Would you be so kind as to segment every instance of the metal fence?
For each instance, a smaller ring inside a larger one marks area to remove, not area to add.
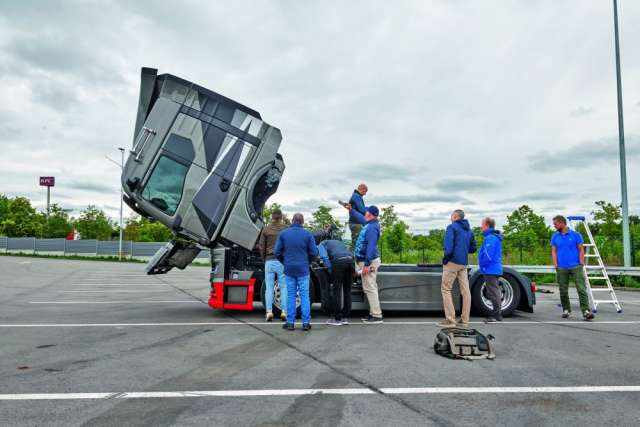
[[[12,238],[4,236],[0,236],[0,251],[9,252],[54,255],[110,256],[117,257],[119,249],[119,241],[83,240],[67,240],[63,238],[55,238],[39,239],[30,237]],[[148,258],[154,255],[156,251],[166,244],[163,242],[136,242],[127,240],[122,242],[122,256],[130,258]],[[209,250],[203,249],[198,256],[198,259],[208,259],[209,255]]]

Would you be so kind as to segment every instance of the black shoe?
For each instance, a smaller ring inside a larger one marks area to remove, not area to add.
[[[374,324],[383,323],[383,318],[382,316],[378,317],[370,315],[368,317],[364,318],[362,318],[362,322],[365,323],[370,324]]]
[[[590,310],[585,310],[583,314],[584,320],[590,320],[594,319],[595,316],[593,314]]]
[[[570,317],[571,311],[567,310],[564,310],[562,316],[562,318],[566,318],[565,319]]]
[[[292,331],[295,329],[294,324],[286,323],[284,323],[282,327],[287,330]]]
[[[484,321],[484,323],[495,323],[499,321],[496,318],[492,317],[487,317]]]
[[[311,328],[311,324],[307,323],[303,324],[302,330],[305,331],[309,331]]]

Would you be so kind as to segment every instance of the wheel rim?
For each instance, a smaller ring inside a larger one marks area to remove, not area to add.
[[[510,282],[504,278],[500,277],[498,283],[500,287],[501,291],[501,310],[505,310],[507,308],[512,304],[514,296],[513,288]],[[481,295],[482,301],[486,308],[490,310],[494,309],[490,299],[487,296],[487,287],[486,282],[482,282]]]
[[[279,310],[284,311],[281,305],[281,296],[280,287],[277,280],[276,280],[274,284],[274,288],[273,305],[274,306],[279,309]],[[301,303],[299,293],[298,291],[296,294],[296,309],[300,307]]]

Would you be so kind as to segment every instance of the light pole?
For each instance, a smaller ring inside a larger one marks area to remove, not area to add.
[[[613,0],[614,18],[615,50],[617,86],[617,99],[618,117],[619,139],[620,171],[621,179],[622,215],[623,239],[623,249],[624,267],[631,267],[631,251],[628,207],[627,186],[626,157],[624,135],[623,110],[621,80],[621,73],[619,43],[618,16],[617,11],[617,0]]]
[[[120,185],[120,204],[119,227],[119,261],[122,261],[122,253],[123,231],[123,192],[122,185]],[[125,149],[121,147],[117,149],[121,151],[121,171],[124,167],[124,155]]]

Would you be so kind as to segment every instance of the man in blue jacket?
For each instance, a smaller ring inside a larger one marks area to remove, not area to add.
[[[491,323],[498,321],[502,321],[501,307],[502,303],[502,294],[498,279],[503,274],[502,261],[502,243],[503,237],[498,230],[495,230],[495,219],[486,216],[481,223],[481,228],[484,238],[483,242],[480,248],[478,259],[480,272],[484,276],[484,280],[486,287],[487,295],[492,303],[493,308],[493,312],[491,316],[487,317],[486,322]]]
[[[349,201],[351,208],[362,215],[365,215],[366,211],[366,207],[363,198],[368,192],[368,187],[362,182],[353,192],[351,197]],[[349,221],[349,226],[351,234],[352,244],[352,249],[354,248],[359,234],[362,228],[362,224],[350,218]]]
[[[351,290],[353,282],[354,270],[354,261],[351,253],[342,241],[329,236],[329,239],[322,241],[318,246],[321,258],[322,258],[331,275],[331,280],[329,292],[329,318],[326,323],[333,326],[348,325],[352,302],[351,297]]]
[[[373,205],[366,208],[364,216],[354,208],[350,208],[350,220],[363,225],[355,244],[355,255],[358,268],[361,272],[363,290],[367,298],[369,304],[370,314],[361,320],[365,323],[383,323],[383,318],[378,296],[377,273],[378,269],[381,264],[380,255],[377,245],[380,238],[380,225],[378,221],[379,209]]]
[[[311,329],[310,320],[309,270],[310,264],[318,255],[318,250],[313,237],[311,233],[303,228],[304,218],[301,213],[297,213],[293,216],[291,226],[280,233],[275,247],[274,254],[283,264],[287,290],[287,323],[282,326],[286,329],[294,331],[294,326],[296,314],[296,292],[299,292],[301,304],[303,330],[307,331]]]
[[[468,254],[476,252],[476,242],[473,234],[462,210],[455,210],[450,217],[452,223],[447,227],[444,239],[443,273],[441,289],[445,314],[445,319],[437,324],[442,327],[468,327],[469,323],[471,304],[471,296],[468,278]],[[451,292],[457,278],[463,301],[460,321],[455,320],[455,309]]]

